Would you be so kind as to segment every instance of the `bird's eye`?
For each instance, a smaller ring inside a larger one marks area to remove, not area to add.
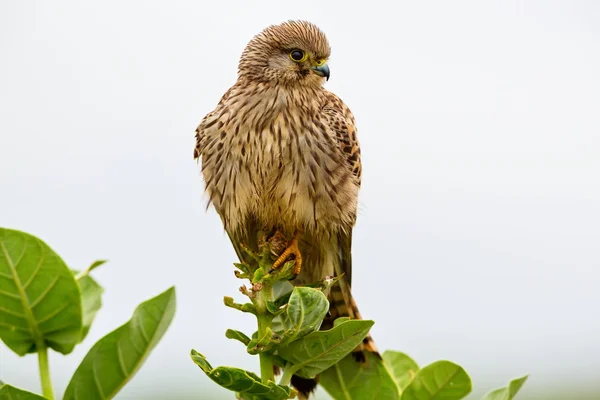
[[[290,52],[290,57],[293,61],[297,62],[301,62],[306,61],[307,57],[308,58],[306,53],[304,51],[297,49],[294,50]]]

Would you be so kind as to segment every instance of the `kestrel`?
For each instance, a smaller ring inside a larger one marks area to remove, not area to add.
[[[331,74],[327,62],[330,55],[330,46],[324,33],[314,24],[303,21],[290,21],[268,27],[250,41],[241,55],[237,81],[222,97],[215,110],[206,115],[196,130],[194,158],[202,161],[202,171],[209,200],[219,215],[241,261],[251,262],[240,247],[241,243],[257,250],[258,234],[282,234],[289,241],[285,250],[275,262],[273,267],[278,268],[292,255],[295,259],[296,283],[315,283],[328,276],[343,276],[329,291],[330,312],[321,329],[328,329],[336,317],[361,318],[350,291],[352,230],[356,220],[358,194],[361,182],[361,161],[354,116],[340,98],[322,87]],[[291,383],[305,395],[315,387],[316,382],[296,377]],[[369,336],[357,351],[355,358],[365,360],[362,351],[378,352]]]

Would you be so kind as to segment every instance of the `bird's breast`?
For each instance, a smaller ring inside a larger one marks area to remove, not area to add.
[[[209,182],[208,173],[216,176],[209,180],[218,184],[206,188],[213,197],[213,204],[227,225],[233,229],[243,226],[249,215],[259,220],[262,224],[292,232],[298,229],[317,231],[338,229],[352,223],[356,213],[356,201],[358,189],[335,146],[331,134],[325,130],[317,112],[305,107],[289,108],[289,98],[279,93],[275,98],[261,100],[262,106],[251,106],[234,116],[216,133],[223,143],[210,171],[203,167],[205,181]]]

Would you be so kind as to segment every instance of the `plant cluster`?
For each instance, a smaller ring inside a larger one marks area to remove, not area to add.
[[[241,342],[249,354],[258,355],[260,363],[260,375],[239,368],[222,366],[213,368],[201,353],[191,350],[191,358],[212,381],[236,393],[238,400],[277,400],[294,398],[298,395],[290,385],[292,375],[308,378],[319,376],[319,383],[334,399],[355,400],[371,399],[386,400],[451,400],[464,398],[471,390],[471,380],[463,368],[453,362],[441,360],[420,368],[417,363],[403,352],[385,351],[381,358],[369,353],[364,363],[357,363],[350,354],[369,332],[374,321],[338,318],[328,330],[320,329],[329,307],[325,292],[337,281],[334,277],[311,285],[295,286],[290,283],[294,262],[288,262],[280,269],[272,271],[271,249],[268,243],[261,245],[258,255],[246,249],[253,261],[252,265],[237,264],[236,277],[250,281],[239,289],[250,301],[237,304],[232,297],[224,297],[225,306],[256,316],[257,330],[250,336],[232,329],[226,330],[226,337]],[[102,303],[103,289],[89,274],[105,261],[97,261],[83,271],[71,270],[53,250],[38,238],[23,232],[0,228],[0,338],[6,346],[20,356],[37,352],[42,390],[42,396],[0,381],[0,400],[54,399],[48,356],[49,348],[66,356],[84,340]],[[135,374],[169,327],[175,312],[175,291],[173,287],[155,297],[140,304],[128,322],[106,335],[93,345],[73,375],[62,398],[66,400],[112,399]],[[512,400],[528,377],[524,376],[510,382],[508,386],[488,393],[483,400]],[[276,381],[276,371],[282,371],[281,377]]]
[[[20,356],[37,352],[43,396],[0,382],[0,400],[17,399],[22,400],[55,399],[48,357],[49,348],[66,356],[84,340],[102,304],[103,288],[90,276],[90,272],[106,261],[97,261],[82,272],[69,269],[65,263],[49,246],[39,239],[24,232],[0,228],[0,338],[8,348]],[[134,375],[164,334],[173,318],[176,306],[176,290],[172,287],[157,296],[139,305],[128,322],[106,335],[93,345],[74,373],[61,399],[67,400],[83,399],[88,400],[113,398]]]
[[[236,393],[237,399],[248,400],[262,399],[275,400],[295,398],[297,394],[290,386],[290,379],[293,374],[307,379],[319,376],[319,384],[336,400],[361,400],[365,399],[390,400],[460,400],[471,392],[472,384],[469,376],[462,367],[450,361],[441,360],[420,368],[416,362],[404,353],[389,350],[383,353],[382,359],[368,352],[364,363],[357,362],[350,353],[367,335],[374,322],[369,320],[352,320],[339,317],[328,331],[319,329],[330,307],[324,292],[337,281],[333,277],[308,286],[294,286],[287,281],[292,277],[293,261],[286,263],[281,270],[272,270],[272,250],[269,243],[263,243],[257,255],[245,247],[244,251],[255,261],[251,264],[235,264],[237,278],[249,280],[249,286],[243,285],[239,291],[251,300],[243,304],[237,303],[230,297],[224,297],[224,304],[239,311],[256,315],[258,329],[250,336],[232,329],[226,330],[226,337],[242,342],[248,353],[259,356],[261,376],[238,368],[224,366],[213,368],[202,354],[192,349],[191,359],[217,384]],[[508,386],[489,393],[482,400],[511,400],[528,377],[524,376],[510,382]],[[277,383],[274,372],[280,368],[283,372]]]

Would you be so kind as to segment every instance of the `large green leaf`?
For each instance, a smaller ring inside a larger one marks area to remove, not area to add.
[[[464,369],[458,365],[449,361],[437,361],[419,370],[412,381],[406,388],[402,394],[401,400],[458,400],[464,398],[472,389],[470,378]]]
[[[346,356],[339,362],[323,372],[319,376],[319,384],[336,400],[396,400],[400,399],[400,393],[395,381],[384,362],[372,353],[366,353],[366,358],[365,362],[357,362],[351,354]]]
[[[19,355],[36,352],[37,346],[43,344],[63,354],[69,354],[81,339],[82,325],[82,301],[79,287],[72,273],[58,255],[47,245],[38,238],[23,232],[0,228],[0,337],[9,348]]]
[[[481,400],[512,400],[516,395],[519,391],[527,379],[529,375],[525,375],[525,376],[511,380],[508,386],[506,387],[494,390],[484,396]]]
[[[274,382],[263,383],[260,378],[254,373],[233,367],[222,367],[213,368],[207,361],[205,356],[192,349],[191,354],[192,360],[205,372],[208,377],[221,386],[227,389],[237,392],[241,394],[240,398],[247,400],[253,399],[280,400],[290,398],[292,392],[289,387],[278,385]]]
[[[388,350],[389,351],[384,352],[382,357],[385,363],[393,375],[397,383],[403,391],[413,379],[419,369],[417,363],[407,355],[401,352]]]
[[[281,327],[279,331],[274,325],[273,330],[281,336],[281,344],[283,345],[291,342],[319,328],[329,308],[329,303],[325,295],[319,290],[307,287],[295,287],[292,292],[285,312],[275,319],[274,324],[280,318]]]
[[[14,387],[7,384],[3,384],[5,385],[0,386],[0,400],[42,400],[46,399],[46,398],[36,394],[20,389]]]
[[[347,320],[336,325],[331,330],[313,332],[293,342],[287,346],[280,348],[278,352],[281,357],[294,365],[296,375],[306,378],[311,378],[328,368],[340,360],[352,351],[367,335],[374,322],[369,320]]]
[[[65,392],[64,399],[93,400],[112,399],[124,385],[132,378],[167,330],[174,316],[176,305],[175,289],[172,287],[161,294],[140,304],[134,312],[132,318],[128,322],[102,338],[90,350],[75,372]]]

